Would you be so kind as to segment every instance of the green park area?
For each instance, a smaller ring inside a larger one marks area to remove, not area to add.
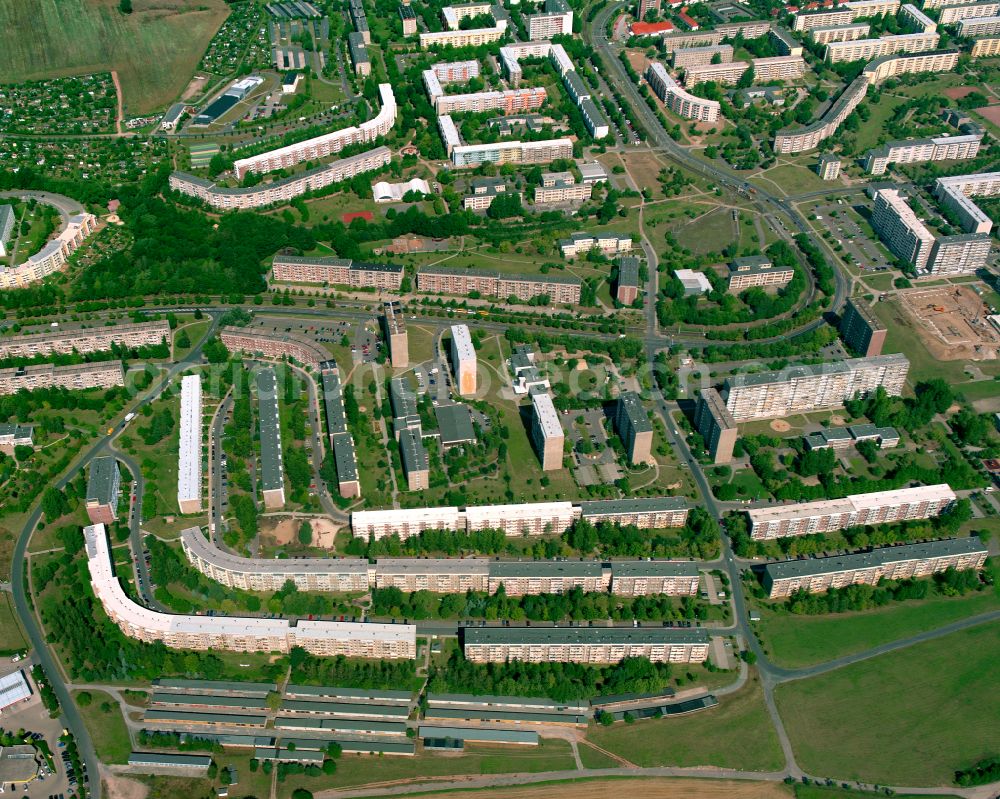
[[[630,724],[622,722],[609,727],[594,725],[586,736],[598,746],[641,767],[670,766],[692,767],[709,765],[751,771],[769,771],[781,769],[783,762],[781,749],[764,704],[763,691],[754,675],[744,687],[735,693],[721,697],[718,706],[686,716],[638,721]]]
[[[128,114],[147,113],[166,104],[179,95],[192,75],[207,44],[229,12],[226,3],[218,0],[134,0],[132,14],[122,14],[117,0],[40,0],[31,3],[15,2],[0,4],[0,75],[3,81],[15,82],[114,69],[119,74]]]
[[[2,598],[0,598],[0,654],[9,654],[26,649],[28,645],[20,624],[16,617],[11,595],[7,592],[2,592]]]
[[[92,742],[101,761],[108,764],[126,764],[132,748],[130,738],[117,700],[105,692],[92,690],[74,691],[74,698],[83,718]]]
[[[892,785],[950,785],[956,772],[1000,751],[1000,726],[996,725],[1000,689],[995,678],[995,667],[1000,651],[1000,641],[995,624],[985,624],[811,678],[778,686],[775,698],[800,767],[817,776]]]
[[[946,625],[964,618],[1000,608],[1000,600],[993,591],[958,597],[938,597],[892,604],[874,610],[813,616],[763,610],[758,628],[758,634],[770,658],[778,665],[789,668],[801,668],[848,655]]]

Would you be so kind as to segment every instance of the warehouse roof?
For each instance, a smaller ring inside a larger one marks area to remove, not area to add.
[[[376,700],[388,702],[409,702],[412,697],[412,691],[351,688],[289,684],[285,690],[286,696],[319,696],[345,699]]]
[[[525,710],[503,710],[491,708],[431,707],[425,713],[425,718],[435,718],[480,721],[504,721],[546,723],[587,724],[586,713],[548,711],[548,712]]]
[[[152,704],[162,704],[181,705],[190,707],[199,706],[213,706],[231,708],[241,708],[255,710],[266,710],[266,699],[262,697],[244,697],[229,695],[214,695],[206,694],[194,695],[188,692],[179,693],[160,691],[154,691],[151,701]]]
[[[362,719],[323,718],[280,715],[275,718],[275,728],[341,731],[360,733],[367,732],[393,734],[405,734],[406,724],[400,721],[385,721]]]
[[[158,766],[182,768],[208,768],[212,761],[212,757],[205,755],[197,755],[177,754],[158,752],[140,752],[132,751],[129,756],[128,764],[132,766]]]
[[[144,721],[155,721],[198,722],[204,723],[227,724],[241,726],[259,726],[263,727],[267,719],[267,715],[249,714],[235,714],[157,709],[147,709],[144,714]]]
[[[529,644],[617,644],[662,645],[679,644],[707,644],[709,640],[708,632],[704,628],[620,627],[482,627],[465,629],[466,645]]]
[[[418,731],[418,738],[447,738],[459,740],[482,741],[496,743],[509,743],[537,745],[539,740],[538,732],[529,731],[488,728],[438,726],[420,725]]]
[[[361,703],[345,703],[322,699],[305,700],[301,699],[286,699],[281,702],[280,710],[284,711],[347,716],[384,716],[406,718],[409,712],[408,706],[403,705],[380,705],[367,702]]]
[[[868,568],[903,561],[987,553],[987,548],[977,536],[963,538],[936,540],[912,544],[878,548],[868,551],[822,558],[807,558],[767,564],[764,571],[771,580],[776,580]]]
[[[545,697],[530,697],[482,694],[442,693],[427,693],[428,706],[445,705],[471,705],[494,706],[509,708],[536,708],[548,710],[581,710],[586,706],[582,704],[569,706],[565,703]]]

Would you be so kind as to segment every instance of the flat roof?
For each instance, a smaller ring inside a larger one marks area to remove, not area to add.
[[[628,391],[621,394],[619,398],[619,404],[623,408],[628,419],[633,428],[637,432],[651,432],[653,428],[646,410],[639,396],[636,392]]]
[[[526,578],[579,577],[601,577],[603,573],[603,564],[599,561],[576,561],[572,560],[548,561],[534,560],[530,561],[490,561],[489,573],[491,577],[506,578],[515,578],[522,577]]]
[[[118,465],[116,459],[112,456],[102,456],[92,460],[89,470],[87,492],[87,503],[95,502],[101,505],[108,505],[115,501],[113,494],[113,488],[116,482],[115,478],[118,473]]]
[[[587,720],[585,713],[536,712],[529,710],[504,710],[489,708],[435,707],[428,709],[425,714],[425,718],[435,718],[461,720],[490,721],[504,721],[546,723],[562,723],[585,724]]]
[[[275,718],[275,728],[300,729],[339,731],[358,733],[368,732],[405,735],[406,725],[404,721],[386,721],[362,719],[325,718],[297,716],[279,715]]]
[[[585,96],[590,96],[591,92],[575,70],[566,72],[563,78],[574,95],[578,97]]]
[[[988,554],[988,548],[976,535],[964,538],[946,539],[878,548],[863,552],[820,558],[808,558],[770,563],[765,566],[765,572],[772,581],[777,580],[870,568],[891,563],[965,555]]]
[[[924,501],[948,500],[954,501],[958,498],[947,484],[936,484],[878,492],[851,495],[842,498],[747,510],[752,525],[777,521],[838,513],[848,514],[869,508]]]
[[[860,297],[852,297],[847,299],[847,302],[854,311],[868,326],[873,331],[883,330],[886,329],[884,325],[874,313],[871,306],[867,301]]]
[[[270,682],[247,682],[198,680],[174,678],[161,678],[153,681],[153,685],[157,688],[187,690],[192,692],[211,691],[222,691],[246,693],[250,695],[257,694],[263,696],[278,689],[276,683]]]
[[[612,572],[613,580],[626,577],[695,577],[699,575],[698,563],[691,561],[663,560],[631,560],[629,561],[611,561],[610,565]]]
[[[640,264],[639,259],[633,256],[622,256],[617,259],[618,269],[618,284],[625,286],[633,286],[638,287],[639,283]]]
[[[583,516],[637,513],[649,513],[684,510],[690,507],[688,500],[682,497],[663,497],[633,498],[583,501],[579,503]]]
[[[285,696],[320,696],[346,699],[396,701],[409,702],[414,694],[410,691],[319,686],[296,684],[288,684],[285,689]]]
[[[280,423],[275,372],[269,367],[258,372],[257,379],[260,437],[261,486],[264,491],[273,490],[283,490],[284,486]]]
[[[193,722],[236,725],[241,726],[264,726],[268,716],[260,714],[236,714],[174,710],[160,709],[147,709],[144,713],[144,721],[160,721]]]
[[[323,363],[328,368],[322,368],[320,373],[321,387],[329,434],[347,432],[347,423],[345,410],[343,402],[342,388],[339,373],[334,364],[334,368],[329,368],[330,361]]]
[[[567,709],[580,710],[584,708],[583,704],[572,705],[545,697],[538,697],[507,695],[473,694],[456,693],[439,693],[427,692],[427,702],[431,706],[444,703],[451,704],[471,704],[487,706],[533,707],[551,710],[563,710]]]
[[[451,326],[452,346],[460,361],[471,360],[475,360],[476,356],[475,348],[473,344],[470,331],[468,326],[463,324]]]
[[[412,429],[405,429],[400,432],[399,444],[402,463],[407,474],[417,471],[425,471],[429,469],[429,455],[418,432]]]
[[[381,558],[376,561],[376,574],[388,575],[393,574],[421,574],[488,575],[490,571],[490,559],[472,557],[470,558]]]
[[[729,430],[737,427],[737,423],[718,391],[713,387],[708,387],[701,392],[701,398],[704,402],[716,424],[723,430]]]
[[[151,700],[151,704],[167,704],[189,706],[208,706],[230,708],[242,708],[252,710],[266,710],[266,698],[261,696],[243,697],[228,695],[192,694],[188,692],[177,693],[162,691],[154,691]]]
[[[403,267],[397,264],[362,262],[330,256],[303,256],[275,255],[272,261],[272,265],[277,264],[293,264],[338,267],[348,267],[351,271],[366,272],[379,272],[398,273],[403,271]]]
[[[406,377],[393,377],[390,382],[390,397],[394,418],[401,418],[418,415],[417,398],[416,393],[412,390]]]
[[[162,766],[182,768],[203,768],[207,769],[212,762],[212,757],[207,755],[198,755],[178,754],[159,752],[140,752],[134,751],[129,754],[128,764],[135,766]]]
[[[304,712],[334,716],[386,716],[406,719],[409,713],[408,705],[380,705],[369,702],[355,703],[345,703],[322,699],[283,699],[279,710],[290,712]]]
[[[466,645],[541,644],[558,645],[562,644],[597,645],[609,644],[620,645],[632,644],[645,645],[704,645],[709,643],[708,631],[702,628],[623,627],[470,627],[464,629]]]
[[[538,744],[539,734],[533,731],[486,728],[419,725],[418,732],[418,738],[448,738],[456,740],[464,740],[494,742],[499,743]]]
[[[558,283],[572,285],[579,285],[583,281],[574,276],[552,274],[554,273],[542,274],[513,273],[494,270],[436,265],[418,268],[418,278],[422,275],[449,275],[483,277],[537,283]]]
[[[476,441],[475,433],[470,410],[466,405],[455,403],[456,404],[438,405],[435,410],[441,441],[444,445]]]
[[[781,371],[762,372],[753,374],[739,374],[728,377],[725,382],[726,388],[735,387],[763,385],[788,382],[797,378],[819,376],[825,374],[841,374],[860,369],[870,369],[909,364],[908,358],[900,352],[867,357],[848,359],[830,363],[812,364],[794,364]]]
[[[178,502],[190,500],[200,499],[202,490],[202,400],[200,375],[187,375],[182,378],[182,392],[181,397],[178,472]]]
[[[535,418],[544,438],[561,438],[565,436],[559,417],[550,395],[546,393],[534,393],[532,397],[532,404]]]
[[[358,479],[357,458],[353,437],[347,431],[333,434],[331,441],[338,478],[340,482],[350,482]]]

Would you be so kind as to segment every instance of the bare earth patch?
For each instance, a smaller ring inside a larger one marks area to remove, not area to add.
[[[107,799],[144,799],[148,794],[148,787],[140,781],[109,772],[102,773]]]
[[[975,109],[975,111],[989,121],[1000,126],[1000,105],[992,105]],[[973,87],[962,87],[967,88],[971,91]]]
[[[1000,352],[1000,332],[987,320],[988,310],[979,296],[971,287],[953,285],[909,289],[898,294],[898,305],[910,319],[922,342],[936,359],[941,361],[964,360],[995,360]]]
[[[951,99],[959,99],[977,90],[976,87],[966,86],[961,86],[959,87],[953,87],[944,89],[943,93]]]
[[[790,424],[786,421],[782,419],[775,419],[770,422],[769,426],[773,431],[781,433],[788,432],[791,428]]]
[[[597,780],[546,785],[501,787],[488,789],[490,799],[605,799],[614,795],[629,794],[647,799],[789,799],[790,793],[781,783],[713,780],[655,778],[631,780]],[[423,799],[448,799],[456,795],[455,791],[444,793],[423,794]]]
[[[313,531],[313,545],[333,549],[336,533],[340,530],[340,526],[327,517],[295,516],[286,517],[266,517],[261,520],[261,534],[280,546],[298,542],[298,532],[301,525],[304,521],[309,521]]]

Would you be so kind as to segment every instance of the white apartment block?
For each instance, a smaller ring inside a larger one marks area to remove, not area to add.
[[[469,18],[491,13],[491,5],[486,2],[470,2],[442,8],[442,17],[448,30],[458,30],[463,19]]]
[[[516,596],[565,593],[577,588],[587,593],[608,592],[611,582],[611,570],[598,561],[581,561],[560,560],[556,561],[491,561],[489,567],[489,592],[495,594],[502,588],[507,595]]]
[[[576,183],[571,173],[560,173],[557,177],[555,173],[544,173],[542,186],[536,186],[534,193],[534,204],[538,206],[553,205],[572,202],[582,202],[590,199],[592,195],[593,185],[584,183]]]
[[[425,49],[435,46],[474,47],[499,41],[505,35],[507,27],[505,20],[498,20],[494,26],[486,28],[466,30],[449,30],[438,32],[420,33],[420,48]]]
[[[607,523],[625,526],[634,526],[640,529],[660,529],[685,526],[690,507],[684,498],[664,497],[654,498],[633,498],[622,500],[594,500],[581,502],[579,508],[579,517],[594,524]]]
[[[213,207],[224,210],[249,210],[289,201],[308,192],[320,189],[364,173],[377,170],[390,163],[392,153],[388,147],[380,147],[275,181],[248,188],[231,188],[218,186],[212,182],[183,172],[173,172],[168,180],[170,188],[186,195],[197,197]]]
[[[21,390],[31,391],[42,388],[61,387],[71,390],[82,390],[94,388],[107,388],[124,385],[124,370],[120,361],[104,362],[62,366],[55,366],[50,363],[0,369],[0,395],[13,394]]]
[[[734,50],[731,44],[721,44],[696,47],[676,48],[672,54],[672,63],[675,69],[679,69],[694,66],[711,64],[717,55],[721,63],[732,63]]]
[[[995,16],[966,18],[959,21],[957,25],[957,34],[962,37],[979,37],[994,36],[1000,33],[1000,16]]]
[[[825,57],[828,62],[835,63],[859,60],[868,60],[898,53],[915,53],[932,51],[937,47],[940,36],[935,32],[926,33],[920,32],[905,34],[893,35],[872,39],[861,39],[850,41],[831,42],[826,46]]]
[[[480,76],[480,66],[477,60],[466,60],[464,61],[435,63],[431,68],[436,77],[441,84],[456,83],[463,83]]]
[[[981,133],[955,136],[942,136],[930,138],[894,141],[871,150],[865,155],[865,168],[870,174],[877,175],[884,174],[891,163],[912,163],[934,161],[973,159],[978,155],[982,138]]]
[[[595,249],[599,250],[603,254],[610,257],[616,255],[628,253],[632,251],[632,241],[631,237],[610,233],[592,233],[573,233],[569,238],[560,240],[559,244],[562,256],[566,259],[574,258],[586,254]]]
[[[928,275],[949,275],[973,273],[987,266],[991,248],[991,239],[987,234],[979,233],[940,236],[936,239],[927,263]]]
[[[750,537],[755,540],[768,540],[784,537],[836,531],[852,527],[931,518],[950,508],[957,498],[948,485],[938,484],[848,496],[842,499],[828,500],[747,510],[750,523]]]
[[[915,266],[918,271],[925,270],[934,242],[934,236],[918,217],[895,188],[875,191],[871,222],[875,231],[892,254],[901,259]]]
[[[527,301],[540,296],[548,296],[550,304],[576,304],[580,302],[581,282],[579,278],[552,274],[540,275],[510,273],[437,266],[421,268],[417,274],[417,289],[422,292],[459,295],[467,295],[474,291],[483,296],[496,297],[505,300],[511,296]]]
[[[636,596],[662,594],[677,596],[697,596],[699,588],[700,574],[696,563],[692,561],[670,561],[645,560],[641,561],[615,562],[610,563],[612,576],[610,588],[611,593],[621,596]]]
[[[902,6],[900,10],[899,17],[900,21],[926,33],[936,31],[937,23],[921,11],[913,4],[907,3]]]
[[[557,35],[564,35],[571,36],[573,32],[573,11],[565,0],[545,0],[543,12],[526,16],[529,40],[545,40]]]
[[[370,567],[367,560],[362,558],[246,558],[228,553],[211,544],[198,527],[182,530],[181,543],[185,554],[190,562],[199,572],[227,587],[248,591],[271,592],[279,590],[290,580],[300,591],[365,592],[369,589],[371,581],[369,577]]]
[[[988,549],[976,536],[966,538],[938,540],[879,548],[869,551],[830,557],[802,559],[772,563],[765,566],[763,584],[770,598],[785,598],[798,591],[817,593],[859,584],[877,585],[881,579],[898,580],[926,577],[953,568],[960,571],[982,569],[988,554]]]
[[[442,114],[437,117],[439,133],[445,146],[446,153],[449,157],[453,157],[454,151],[462,146],[462,142],[457,127],[450,115]]]
[[[990,234],[993,226],[990,217],[980,209],[971,198],[976,197],[992,197],[1000,195],[1000,172],[990,172],[940,178],[936,182],[934,192],[936,197],[959,216],[965,232]]]
[[[832,42],[851,41],[867,37],[870,32],[870,25],[866,23],[854,23],[854,24],[815,28],[811,29],[808,34],[813,41],[819,44],[828,44]]]
[[[777,267],[766,257],[758,256],[735,258],[729,267],[730,277],[728,288],[730,292],[737,293],[754,286],[783,286],[790,282],[794,276],[794,269],[790,267]]]
[[[272,262],[272,281],[281,282],[310,283],[348,286],[352,288],[374,288],[392,290],[400,290],[402,282],[403,269],[400,265],[367,263],[332,257],[305,257],[276,255]]]
[[[796,15],[793,25],[793,31],[805,32],[820,28],[842,27],[851,23],[856,16],[849,10],[833,10],[813,13],[800,13]]]
[[[794,80],[802,77],[806,71],[806,63],[801,55],[789,55],[765,58],[752,58],[752,64],[755,82],[764,83],[779,80]]]
[[[196,513],[202,511],[202,400],[200,375],[185,375],[181,382],[180,424],[178,466],[178,486],[177,501],[181,513]]]
[[[642,657],[654,662],[673,663],[701,663],[708,658],[709,638],[707,631],[701,628],[694,629],[601,627],[543,627],[486,627],[482,628],[465,628],[464,655],[472,663],[504,662],[514,660],[530,662],[569,662],[589,664],[615,663],[627,658]]]
[[[921,72],[947,72],[953,70],[958,63],[959,51],[954,49],[927,52],[903,53],[883,56],[872,61],[864,68],[863,73],[871,85],[876,85],[889,78],[902,74]]]
[[[530,435],[543,471],[561,470],[563,466],[565,435],[558,414],[548,393],[539,392],[532,395],[532,410]]]
[[[990,57],[1000,55],[1000,38],[982,38],[974,41],[971,53],[972,57]]]
[[[454,371],[456,389],[459,395],[465,397],[474,395],[477,390],[477,356],[468,325],[461,324],[451,326],[451,360]]]
[[[711,81],[723,85],[735,85],[750,66],[747,62],[738,61],[730,63],[706,64],[697,65],[686,68],[684,74],[684,87],[691,87],[703,82]]]
[[[82,245],[85,240],[97,227],[97,218],[87,212],[70,217],[66,229],[44,245],[39,252],[30,256],[25,263],[12,267],[0,266],[0,289],[12,289],[25,287],[61,269],[66,265],[71,254]]]
[[[490,559],[473,557],[457,559],[403,558],[378,559],[374,568],[374,584],[376,588],[394,587],[407,592],[425,590],[437,593],[465,593],[469,591],[489,592]]]
[[[944,8],[950,6],[968,4],[969,0],[924,0],[921,7],[926,10],[929,9],[933,9]]]
[[[97,352],[110,350],[114,345],[130,349],[161,344],[164,340],[169,341],[171,334],[169,324],[166,320],[148,322],[117,324],[107,327],[66,329],[54,332],[0,338],[0,358],[30,358],[41,355]]]
[[[776,418],[823,409],[840,407],[847,400],[859,395],[864,396],[882,386],[890,396],[900,396],[908,374],[909,362],[903,354],[887,354],[823,364],[791,366],[781,371],[734,375],[726,379],[722,393],[729,411],[737,422],[759,419]]]
[[[395,535],[402,540],[415,536],[426,530],[447,530],[456,531],[464,528],[464,518],[457,507],[427,507],[415,509],[356,511],[351,514],[351,527],[354,537],[378,540],[382,538]]]
[[[149,643],[160,641],[170,648],[202,650],[214,649],[244,652],[272,652],[287,653],[297,645],[314,655],[327,657],[338,655],[379,659],[414,659],[416,647],[416,628],[411,625],[311,621],[301,620],[294,626],[284,619],[274,619],[170,614],[156,612],[135,603],[127,596],[114,572],[105,528],[102,523],[83,528],[92,590],[107,615],[127,636]]]
[[[653,91],[664,103],[673,112],[684,118],[707,122],[717,122],[720,112],[720,104],[716,101],[700,98],[690,94],[680,87],[673,78],[659,62],[651,62],[645,74],[646,79]]]
[[[247,173],[263,174],[278,169],[287,169],[305,161],[314,161],[335,154],[348,145],[371,142],[387,134],[393,128],[397,115],[397,108],[391,84],[380,84],[378,88],[382,107],[376,117],[356,127],[351,127],[319,136],[308,140],[235,161],[234,173],[240,181]]]
[[[452,162],[456,167],[475,166],[483,163],[544,164],[558,159],[571,158],[573,153],[573,142],[567,138],[531,142],[507,141],[485,144],[453,146],[451,154]]]

